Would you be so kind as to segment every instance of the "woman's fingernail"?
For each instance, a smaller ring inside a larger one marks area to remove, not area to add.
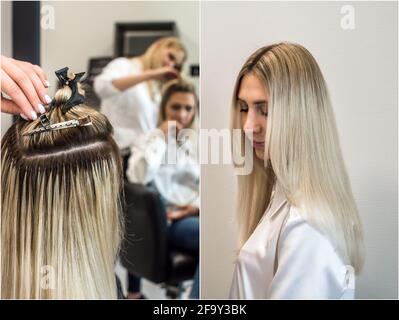
[[[44,96],[46,102],[49,103],[53,100],[47,95]]]
[[[44,80],[46,81],[44,83],[46,87],[50,87],[50,84],[48,80]]]
[[[21,113],[20,115],[23,119],[28,121],[28,119],[25,115]]]
[[[35,111],[31,111],[32,120],[36,120],[37,119],[37,115]]]
[[[42,114],[46,112],[46,111],[43,105],[42,104],[38,104],[38,108],[40,113]]]

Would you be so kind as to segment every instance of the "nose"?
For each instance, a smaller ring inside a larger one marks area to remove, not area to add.
[[[181,123],[185,123],[185,121],[187,117],[188,114],[186,110],[180,110],[178,114],[178,121]]]
[[[251,108],[250,108],[247,113],[247,116],[245,120],[243,128],[245,132],[253,132],[253,134],[260,133],[261,131],[261,116],[260,116]]]

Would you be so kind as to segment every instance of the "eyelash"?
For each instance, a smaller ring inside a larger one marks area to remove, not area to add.
[[[248,112],[248,108],[249,107],[245,106],[240,105],[240,112]],[[258,112],[263,116],[267,117],[268,116],[268,112],[263,112],[261,108],[258,108]]]
[[[174,55],[170,54],[169,55],[169,59],[173,61],[174,63],[176,59],[175,59]]]

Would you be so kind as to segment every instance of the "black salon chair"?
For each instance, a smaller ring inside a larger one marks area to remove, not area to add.
[[[166,295],[170,298],[177,298],[181,290],[181,285],[183,281],[193,278],[198,261],[198,257],[172,250],[168,245],[168,233],[166,215],[165,209],[157,193],[142,185],[138,184],[132,184],[125,180],[124,188],[125,198],[125,208],[124,212],[125,216],[125,232],[120,255],[122,265],[132,274],[146,279],[157,284],[162,284],[166,291]]]

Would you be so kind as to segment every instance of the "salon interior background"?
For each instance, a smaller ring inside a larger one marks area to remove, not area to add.
[[[159,1],[136,1],[132,2],[120,1],[95,2],[95,7],[89,2],[41,1],[40,10],[45,6],[51,6],[54,11],[54,28],[40,29],[40,64],[47,74],[52,86],[49,90],[50,96],[54,93],[56,80],[54,71],[67,65],[71,70],[80,71],[87,71],[89,59],[95,57],[113,56],[114,52],[115,23],[129,22],[157,22],[174,21],[178,29],[179,36],[188,51],[188,58],[183,71],[196,86],[198,91],[199,77],[190,77],[189,66],[199,64],[199,3],[195,1],[182,2],[178,1],[173,2],[173,7],[169,2]],[[7,56],[12,56],[12,9],[13,3],[8,1],[1,1],[1,53]],[[3,135],[13,121],[11,116],[1,114],[1,134]]]

